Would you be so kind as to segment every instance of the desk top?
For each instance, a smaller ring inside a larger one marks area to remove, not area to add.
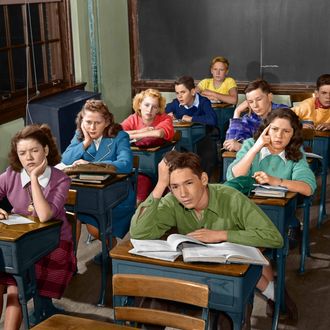
[[[109,185],[113,184],[122,180],[126,178],[132,174],[116,174],[116,175],[110,178],[110,180],[105,180],[104,183],[98,183],[82,182],[72,181],[71,183],[71,187],[83,187],[96,188],[101,189]]]
[[[111,258],[115,259],[151,264],[160,266],[171,267],[177,268],[211,273],[220,275],[233,276],[239,277],[244,275],[247,271],[249,269],[249,265],[237,264],[229,264],[207,263],[184,263],[181,256],[173,262],[166,261],[139,256],[131,254],[128,251],[133,248],[132,244],[128,241],[123,241],[112,249],[110,253]]]
[[[329,129],[328,131],[322,131],[316,130],[315,133],[315,137],[330,137],[330,133]]]
[[[34,232],[41,231],[48,228],[55,226],[59,226],[62,222],[61,220],[51,220],[44,223],[41,223],[37,217],[28,216],[28,218],[36,222],[34,223],[29,224],[11,225],[7,225],[0,222],[0,240],[3,241],[15,241],[27,234]]]
[[[268,198],[259,196],[251,195],[250,198],[255,204],[260,205],[268,205],[281,206],[285,206],[289,201],[297,196],[297,193],[293,192],[287,192],[286,197],[284,198]]]
[[[173,126],[176,128],[186,127],[190,127],[194,125],[196,123],[190,122],[180,121],[174,120],[173,122]]]
[[[230,107],[231,108],[236,106],[232,104],[222,103],[223,102],[219,103],[217,102],[213,103],[211,102],[212,109],[213,108],[228,108]]]
[[[236,158],[236,154],[238,154],[234,151],[225,151],[222,153],[222,157],[225,158]]]

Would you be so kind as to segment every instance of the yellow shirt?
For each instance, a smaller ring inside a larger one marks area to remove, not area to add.
[[[315,126],[325,123],[330,123],[330,108],[326,109],[322,108],[315,108],[315,99],[316,98],[312,97],[301,102],[297,105],[292,108],[293,111],[297,114],[301,121],[302,120],[308,120],[313,121]]]
[[[238,88],[234,79],[230,77],[226,77],[224,81],[222,83],[218,88],[215,88],[213,82],[213,78],[208,78],[204,79],[199,82],[198,86],[200,89],[202,91],[206,89],[222,94],[229,95],[229,93],[230,89],[234,88]]]

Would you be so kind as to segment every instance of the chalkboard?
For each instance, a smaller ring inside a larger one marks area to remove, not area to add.
[[[212,58],[219,55],[227,57],[230,63],[230,75],[238,81],[246,82],[261,77],[274,84],[287,84],[314,85],[317,77],[323,73],[330,73],[330,44],[329,40],[330,24],[330,8],[328,0],[133,0],[129,0],[131,13],[131,40],[133,44],[133,67],[135,81],[166,80],[173,80],[182,75],[191,75],[197,80],[209,76],[209,65]]]

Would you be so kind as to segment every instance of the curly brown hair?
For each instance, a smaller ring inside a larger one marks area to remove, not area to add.
[[[109,122],[109,125],[104,128],[103,135],[105,137],[113,137],[117,136],[118,132],[122,130],[122,126],[119,124],[114,122],[114,116],[109,110],[106,104],[102,100],[88,99],[82,109],[77,115],[76,120],[77,129],[79,133],[78,140],[82,141],[84,139],[84,135],[81,126],[83,118],[85,114],[85,111],[96,112],[101,114],[105,120]]]
[[[274,119],[279,118],[287,119],[290,123],[290,124],[293,129],[293,135],[288,145],[286,146],[285,151],[286,158],[295,162],[299,161],[303,156],[301,151],[301,147],[303,143],[303,136],[302,125],[299,118],[291,109],[287,108],[277,108],[279,109],[272,110],[268,116],[264,119],[257,132],[255,133],[254,138],[255,142],[257,140],[263,131],[269,124],[273,122]]]
[[[59,152],[53,135],[50,128],[47,124],[35,124],[26,126],[18,132],[16,134],[11,141],[11,149],[8,156],[10,165],[14,171],[19,172],[21,171],[23,167],[19,159],[17,152],[17,145],[19,141],[26,139],[31,139],[35,140],[42,145],[44,149],[47,145],[49,150],[47,158],[48,165],[53,166],[57,165],[61,160],[61,156]]]
[[[201,178],[203,172],[204,172],[201,166],[201,164],[200,159],[198,155],[192,152],[179,152],[175,150],[174,150],[167,152],[164,157],[165,161],[169,167],[169,173],[171,174],[174,170],[187,168],[191,169],[194,174]]]

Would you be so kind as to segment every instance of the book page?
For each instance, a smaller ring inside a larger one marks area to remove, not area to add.
[[[135,251],[142,252],[149,252],[170,251],[176,251],[176,246],[174,249],[169,245],[167,241],[163,240],[143,240],[131,239],[131,242],[135,250]]]
[[[1,223],[3,223],[7,225],[11,225],[24,224],[34,223],[35,222],[25,217],[21,216],[17,214],[10,214],[7,220],[1,220]]]
[[[168,244],[172,247],[173,251],[177,249],[178,245],[184,242],[188,242],[193,243],[200,245],[206,245],[206,243],[204,243],[192,237],[186,236],[188,235],[176,234],[172,234],[168,236],[167,240]]]
[[[288,188],[280,186],[275,186],[263,184],[254,184],[252,185],[258,188],[260,187],[260,188],[268,190],[281,191],[287,192],[288,190]]]
[[[144,251],[140,252],[133,248],[134,249],[129,250],[128,252],[132,254],[138,255],[150,258],[161,260],[174,262],[177,258],[177,257],[181,255],[181,252],[169,251],[164,251],[150,252]]]

